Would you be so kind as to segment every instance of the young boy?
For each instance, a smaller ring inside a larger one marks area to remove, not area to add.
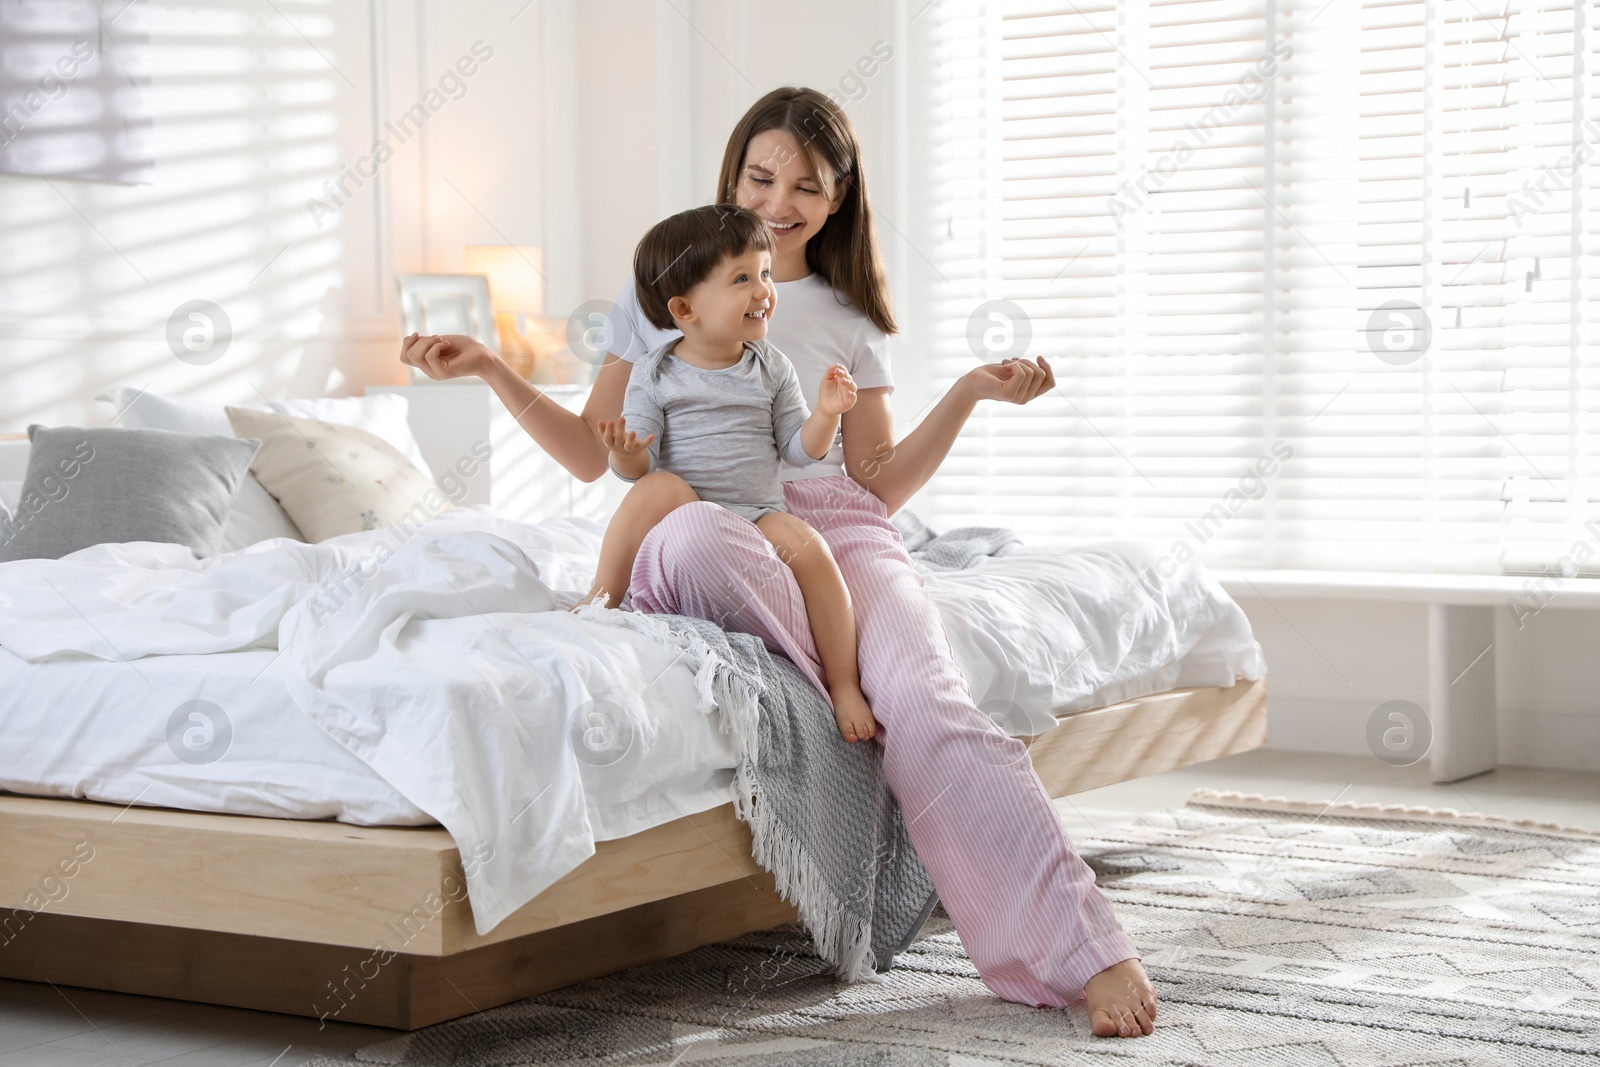
[[[681,329],[683,336],[642,358],[634,365],[619,419],[598,424],[615,473],[634,484],[606,530],[591,600],[618,605],[645,535],[675,508],[700,499],[716,503],[753,522],[793,572],[805,601],[840,733],[849,742],[871,738],[877,729],[859,684],[855,625],[848,590],[826,544],[809,525],[785,511],[779,458],[804,466],[825,458],[839,430],[840,416],[856,402],[856,387],[845,366],[836,364],[823,375],[816,411],[808,413],[793,365],[764,339],[777,295],[770,278],[772,235],[764,221],[745,209],[723,205],[689,210],[666,219],[647,232],[634,255],[635,284],[643,313],[656,327]]]

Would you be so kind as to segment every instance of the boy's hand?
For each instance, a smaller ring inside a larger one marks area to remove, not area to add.
[[[444,380],[473,376],[483,376],[499,357],[476,339],[463,335],[420,335],[413,333],[402,340],[401,362],[420,370],[431,379]]]
[[[845,366],[836,363],[825,372],[819,388],[817,410],[828,417],[838,416],[854,407],[857,399],[857,387]]]
[[[641,441],[635,432],[626,430],[624,418],[620,417],[615,420],[600,420],[597,424],[602,441],[610,452],[619,457],[626,458],[635,457],[648,450],[648,446],[656,440],[656,435],[652,434]]]

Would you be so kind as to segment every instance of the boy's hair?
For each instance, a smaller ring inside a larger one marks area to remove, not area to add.
[[[674,321],[667,304],[674,297],[683,295],[708,277],[724,259],[754,251],[772,251],[773,236],[765,221],[747,209],[730,205],[711,205],[686,210],[663,220],[650,229],[637,246],[634,258],[635,285],[640,307],[649,322],[661,329],[673,329]]]

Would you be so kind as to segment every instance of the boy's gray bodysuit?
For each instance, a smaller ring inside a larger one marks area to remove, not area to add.
[[[752,522],[770,512],[786,510],[780,477],[780,457],[800,467],[818,462],[804,451],[800,432],[809,415],[793,365],[766,340],[747,342],[739,362],[722,370],[699,369],[668,352],[680,339],[675,338],[635,363],[622,405],[627,429],[642,439],[653,432],[658,439],[649,446],[650,470],[666,470],[683,478],[703,500],[715,502]]]

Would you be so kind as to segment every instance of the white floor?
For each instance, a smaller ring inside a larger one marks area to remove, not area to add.
[[[1374,758],[1267,750],[1259,750],[1064,798],[1056,803],[1070,834],[1075,838],[1130,823],[1142,812],[1184,805],[1193,789],[1204,787],[1301,799],[1415,805],[1600,829],[1600,774],[1581,772],[1510,767],[1450,785],[1432,785],[1425,762],[1397,769]]]
[[[298,1067],[317,1054],[344,1054],[395,1034],[394,1030],[330,1023],[319,1032],[318,1020],[67,987],[0,980],[0,1067],[129,1067],[154,1063],[182,1067]]]
[[[176,1067],[298,1067],[315,1055],[345,1053],[389,1036],[393,1031],[330,1022],[323,1030],[315,1020],[79,989],[0,980],[0,1067],[133,1067],[156,1063]],[[1193,788],[1206,787],[1306,799],[1415,804],[1600,828],[1600,774],[1508,768],[1452,786],[1431,786],[1424,766],[1392,768],[1370,758],[1258,751],[1074,796],[1057,802],[1064,821],[1074,838],[1128,824],[1144,811],[1183,805]]]

